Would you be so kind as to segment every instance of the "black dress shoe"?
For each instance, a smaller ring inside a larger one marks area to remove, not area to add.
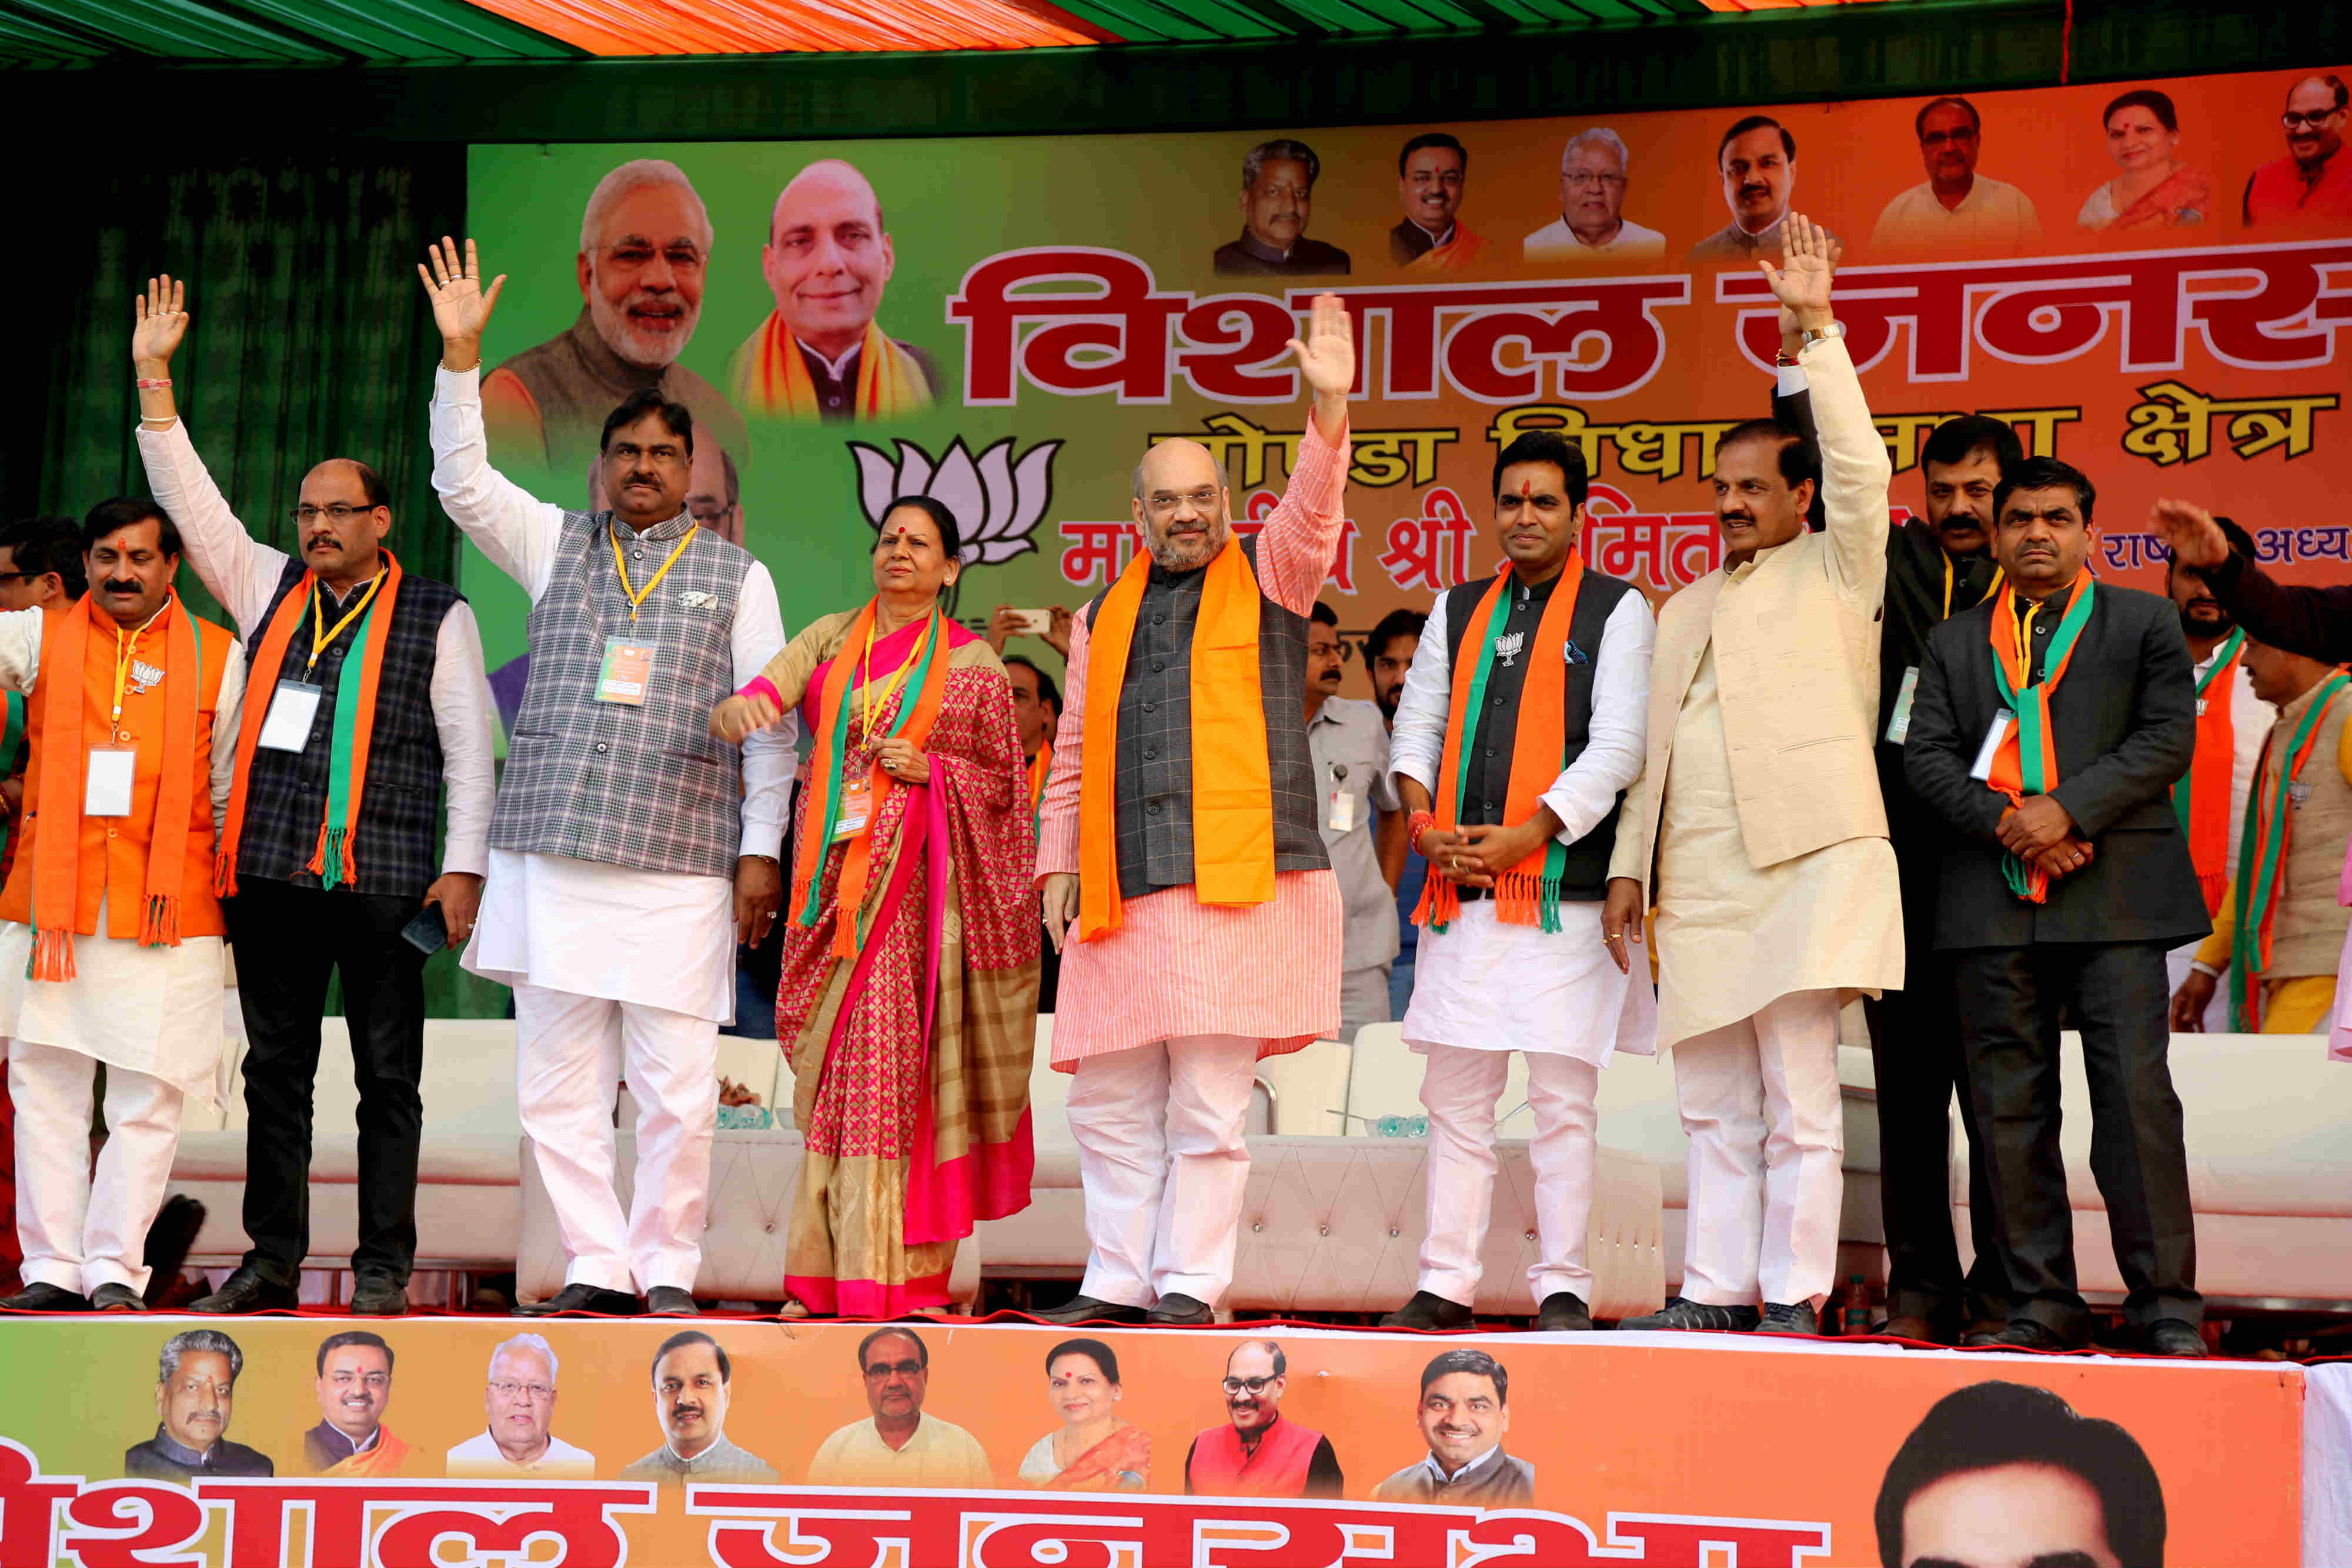
[[[2015,1349],[2021,1348],[2042,1352],[2063,1352],[2075,1348],[2067,1339],[2035,1320],[2021,1317],[2012,1320],[2003,1331],[1990,1339],[1990,1345],[1994,1348]]]
[[[1722,1306],[1695,1302],[1678,1296],[1670,1299],[1658,1312],[1619,1322],[1620,1331],[1680,1331],[1748,1332],[1757,1328],[1761,1317],[1758,1308],[1751,1306]]]
[[[1140,1307],[1116,1303],[1079,1294],[1059,1307],[1032,1312],[1028,1314],[1042,1322],[1065,1326],[1094,1322],[1140,1324],[1146,1320],[1146,1310]]]
[[[80,1293],[44,1282],[36,1282],[13,1295],[0,1299],[0,1309],[18,1312],[65,1312],[91,1311],[91,1301]]]
[[[520,1305],[515,1310],[518,1316],[534,1317],[579,1312],[614,1317],[639,1316],[642,1305],[634,1293],[600,1289],[578,1281],[563,1287],[557,1295],[544,1301]]]
[[[1426,1291],[1417,1291],[1402,1307],[1381,1317],[1377,1326],[1426,1332],[1469,1328],[1473,1322],[1473,1309]]]
[[[372,1275],[359,1277],[349,1306],[352,1314],[373,1316],[400,1316],[407,1313],[409,1303],[404,1283],[387,1276]]]
[[[1214,1322],[1213,1310],[1206,1304],[1181,1292],[1170,1292],[1160,1297],[1143,1320],[1150,1326],[1200,1326]]]
[[[646,1293],[646,1312],[647,1315],[665,1316],[684,1316],[699,1315],[700,1310],[688,1291],[675,1287],[654,1287]]]
[[[127,1285],[118,1282],[109,1282],[99,1287],[89,1298],[91,1310],[112,1312],[143,1312],[148,1310],[143,1296]]]
[[[1760,1333],[1800,1335],[1818,1335],[1821,1332],[1818,1312],[1808,1303],[1782,1303],[1766,1302],[1756,1330]]]
[[[263,1311],[293,1311],[298,1305],[298,1291],[293,1286],[273,1283],[249,1266],[240,1266],[232,1272],[220,1290],[189,1303],[189,1312],[210,1314],[241,1313]]]
[[[1577,1333],[1592,1332],[1595,1326],[1586,1302],[1574,1292],[1559,1291],[1547,1296],[1542,1301],[1533,1325],[1537,1331],[1552,1333],[1571,1332]]]
[[[2138,1348],[2148,1354],[2189,1358],[2203,1358],[2209,1354],[2203,1335],[2197,1326],[2179,1319],[2159,1319],[2147,1325],[2138,1334]]]

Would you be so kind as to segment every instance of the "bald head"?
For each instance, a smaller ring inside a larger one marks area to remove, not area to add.
[[[1150,554],[1162,569],[1180,572],[1202,567],[1223,549],[1230,535],[1223,472],[1204,445],[1186,438],[1169,438],[1151,446],[1134,472],[1134,517]]]
[[[338,592],[374,576],[381,566],[379,548],[392,523],[388,491],[373,469],[359,460],[338,457],[320,462],[306,474],[299,492],[296,539],[308,568]]]
[[[782,190],[772,210],[769,242],[762,250],[762,269],[774,296],[779,315],[799,340],[832,360],[860,344],[877,312],[896,261],[875,190],[855,165],[830,158],[809,164]]]

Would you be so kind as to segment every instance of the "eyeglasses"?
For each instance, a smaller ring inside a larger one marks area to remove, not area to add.
[[[527,1396],[535,1401],[551,1399],[557,1390],[551,1385],[501,1380],[490,1382],[488,1385],[489,1391],[506,1398]]]
[[[2302,113],[2291,110],[2284,112],[2281,117],[2283,126],[2289,131],[2303,129],[2316,129],[2343,111],[2333,108],[2327,110],[2310,113]]]
[[[1273,1383],[1280,1380],[1280,1375],[1244,1378],[1228,1376],[1223,1379],[1223,1386],[1227,1395],[1235,1395],[1246,1392],[1253,1395],[1259,1394]]]
[[[1597,172],[1586,170],[1562,173],[1563,182],[1572,187],[1584,188],[1598,185],[1612,189],[1621,189],[1627,184],[1627,176],[1622,173]]]
[[[1171,513],[1182,502],[1189,501],[1197,510],[1206,510],[1214,507],[1218,501],[1219,492],[1217,487],[1210,486],[1196,489],[1182,495],[1162,492],[1154,494],[1149,498],[1148,507],[1155,513]]]
[[[350,521],[352,517],[369,513],[378,508],[372,505],[352,506],[341,503],[331,503],[324,507],[306,503],[296,507],[288,514],[296,524],[307,527],[316,522],[323,516],[338,526]]]
[[[925,1369],[923,1362],[910,1358],[894,1363],[879,1363],[867,1365],[865,1369],[865,1375],[871,1379],[879,1379],[894,1375],[905,1377],[919,1375]]]
[[[650,265],[658,254],[675,272],[698,272],[706,266],[707,255],[698,246],[682,242],[659,247],[643,244],[623,244],[606,247],[602,253],[617,269],[625,272],[638,271]]]

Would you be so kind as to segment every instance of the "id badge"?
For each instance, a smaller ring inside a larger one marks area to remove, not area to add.
[[[1906,670],[1884,737],[1886,742],[1899,746],[1906,743],[1913,703],[1919,673],[1919,666],[1908,666]]]
[[[1356,797],[1343,789],[1335,789],[1329,794],[1327,824],[1328,831],[1336,833],[1346,833],[1353,831],[1356,823]]]
[[[278,681],[257,743],[260,748],[298,753],[305,750],[312,731],[315,716],[323,695],[322,686],[289,679]]]
[[[634,706],[645,704],[648,687],[653,651],[650,645],[616,638],[608,639],[595,693],[596,701]]]
[[[1990,769],[1995,757],[2013,727],[2014,716],[2005,708],[1994,716],[1982,742],[1969,776],[1979,782],[1989,782]]]
[[[834,838],[836,841],[857,833],[865,828],[871,810],[870,779],[862,776],[845,781],[836,819]]]
[[[131,812],[136,752],[134,747],[98,747],[89,751],[83,813],[84,817],[109,818],[128,817]]]

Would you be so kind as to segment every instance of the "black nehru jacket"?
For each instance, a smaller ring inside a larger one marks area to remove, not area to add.
[[[1485,706],[1472,719],[1472,736],[1460,753],[1464,781],[1460,826],[1507,825],[1506,810],[1521,694],[1538,624],[1563,574],[1531,587],[1509,579],[1503,638],[1518,637],[1517,653],[1506,661],[1499,651],[1488,675]],[[1582,754],[1589,741],[1592,694],[1606,622],[1626,593],[1638,591],[1630,582],[1587,570],[1582,575],[1569,628],[1568,668],[1564,692],[1562,771]],[[1592,830],[1569,847],[1560,891],[1562,900],[1594,903],[1604,898],[1622,790],[1617,802]],[[1489,578],[1456,585],[1444,595],[1450,674],[1479,653],[1465,643],[1479,601],[1493,584]],[[1462,885],[1458,895],[1466,900],[1490,896],[1487,889]]]
[[[2052,794],[2095,849],[2091,865],[2053,881],[2041,906],[2017,897],[2007,885],[1996,828],[2008,801],[1970,774],[1979,747],[2002,704],[1995,685],[1990,632],[1995,605],[1978,605],[1937,627],[1928,636],[1905,753],[1910,787],[1958,830],[1943,855],[1936,946],[1952,949],[2067,943],[2184,942],[2210,933],[2210,923],[2170,798],[2171,786],[2187,769],[2197,744],[2193,669],[2172,601],[2154,594],[2101,583],[2069,663],[2049,699],[2058,782]],[[2046,610],[2034,617],[2032,679],[2042,679],[2042,659],[2059,616]]]

